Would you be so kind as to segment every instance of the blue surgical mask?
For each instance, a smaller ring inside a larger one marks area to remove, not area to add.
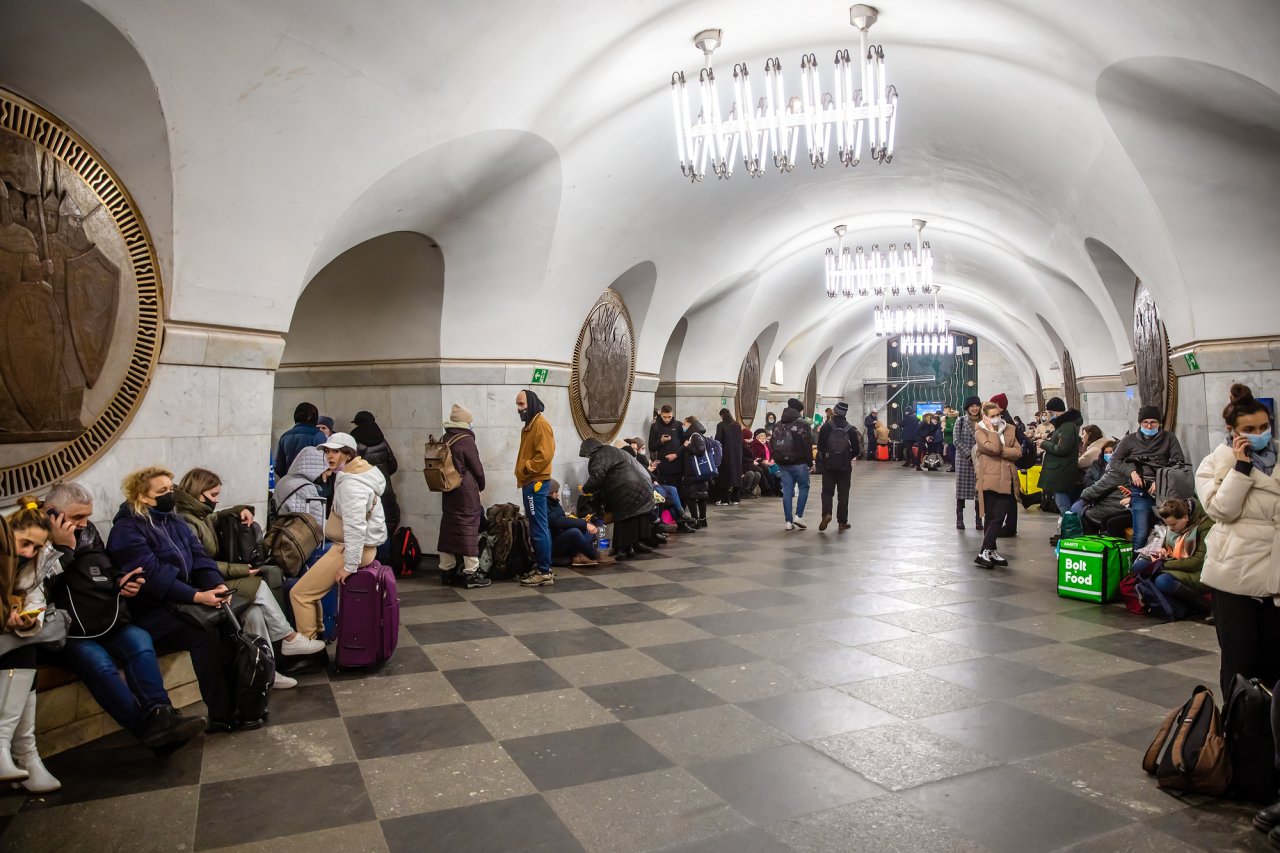
[[[1102,456],[1103,460],[1108,463],[1111,461],[1113,454],[1111,453],[1104,453]]]
[[[1253,450],[1260,452],[1266,449],[1270,444],[1272,440],[1272,431],[1269,429],[1262,433],[1257,435],[1246,435]]]
[[[1152,429],[1144,428],[1140,428],[1140,432],[1147,437],[1153,437],[1158,434],[1159,430],[1158,428]]]

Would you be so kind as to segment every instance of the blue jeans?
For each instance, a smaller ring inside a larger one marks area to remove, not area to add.
[[[1151,533],[1154,523],[1154,511],[1155,503],[1154,499],[1149,493],[1135,488],[1130,496],[1130,509],[1132,517],[1133,535],[1133,547],[1135,552],[1146,545]]]
[[[58,661],[77,674],[103,709],[126,730],[138,731],[150,710],[171,704],[159,669],[151,635],[141,628],[128,624],[115,628],[108,636],[92,640],[68,639]],[[120,679],[117,662],[124,673],[125,679]]]
[[[522,487],[525,514],[529,522],[531,538],[535,556],[536,570],[543,573],[551,572],[552,544],[549,527],[547,481]]]
[[[810,488],[810,477],[808,465],[802,464],[794,465],[779,465],[785,521],[789,523],[793,521],[792,502],[795,486],[799,486],[799,496],[795,508],[795,516],[803,517]]]
[[[1054,499],[1061,514],[1072,510],[1073,499],[1070,493],[1066,492],[1054,492]]]
[[[574,555],[580,554],[594,559],[596,553],[595,538],[582,529],[570,528],[563,531],[556,536],[552,544],[553,554],[557,556]]]
[[[1083,515],[1086,505],[1085,500],[1081,499],[1075,501],[1070,507],[1070,511],[1078,515]]]
[[[673,510],[677,517],[684,514],[684,507],[679,495],[679,491],[675,486],[668,485],[657,484],[653,487],[665,496],[669,505]]]

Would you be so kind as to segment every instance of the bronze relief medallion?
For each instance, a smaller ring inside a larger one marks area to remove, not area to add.
[[[626,415],[634,382],[636,357],[634,332],[630,315],[620,295],[614,291],[606,289],[589,312],[579,335],[574,353],[570,381],[570,402],[575,425],[582,439],[593,437],[605,442],[612,441],[619,430]]]
[[[118,177],[92,147],[62,121],[33,103],[0,88],[0,495],[9,496],[35,491],[83,470],[104,452],[132,419],[150,381],[161,343],[161,283],[155,250],[138,208]]]
[[[760,355],[758,343],[753,343],[741,365],[738,377],[738,389],[736,397],[736,415],[739,422],[745,428],[751,427],[758,408],[760,388],[761,372]]]

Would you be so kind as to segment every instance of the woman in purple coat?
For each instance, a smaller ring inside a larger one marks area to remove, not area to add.
[[[467,589],[489,586],[491,582],[477,572],[479,565],[479,536],[483,510],[480,494],[486,488],[485,475],[472,429],[473,415],[464,406],[453,404],[448,422],[444,423],[444,438],[450,445],[454,465],[461,476],[461,483],[457,488],[442,494],[442,516],[437,549],[439,553],[439,568],[443,573],[453,570],[461,558],[462,566],[461,573]]]

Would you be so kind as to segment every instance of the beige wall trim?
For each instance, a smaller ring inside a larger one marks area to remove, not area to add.
[[[274,370],[279,366],[286,340],[280,334],[189,323],[169,320],[165,325],[163,342],[159,362],[165,364],[259,370]]]
[[[1082,393],[1124,392],[1126,387],[1123,377],[1116,375],[1105,375],[1083,376],[1077,378],[1077,389]]]

